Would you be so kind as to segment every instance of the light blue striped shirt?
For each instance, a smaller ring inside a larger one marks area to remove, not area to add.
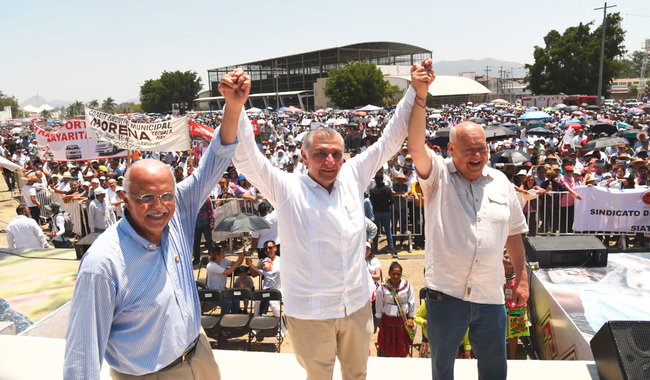
[[[126,374],[141,375],[154,372],[168,365],[182,354],[198,336],[200,329],[200,309],[192,266],[192,246],[197,212],[221,177],[234,153],[236,144],[221,146],[218,129],[198,168],[176,187],[176,207],[173,217],[165,228],[159,248],[138,235],[125,217],[106,230],[87,251],[81,263],[73,295],[68,327],[64,365],[64,379],[98,379],[103,357],[113,369]]]

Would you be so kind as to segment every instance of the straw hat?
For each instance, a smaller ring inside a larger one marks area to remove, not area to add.
[[[38,181],[38,179],[35,174],[36,173],[31,173],[25,177],[22,178],[23,181]]]

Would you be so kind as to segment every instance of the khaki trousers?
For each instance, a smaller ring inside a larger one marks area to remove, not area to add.
[[[369,347],[373,332],[373,325],[370,301],[363,308],[345,317],[321,320],[307,320],[288,317],[287,322],[289,332],[296,357],[299,363],[306,371],[308,380],[315,380],[332,379],[335,362],[337,354],[341,364],[342,380],[353,380],[366,379]]]
[[[121,373],[111,368],[110,373],[113,379],[120,380],[184,380],[188,379],[203,380],[221,380],[219,368],[215,360],[211,347],[203,329],[201,327],[201,331],[195,352],[188,360],[174,367],[146,375],[136,376]]]

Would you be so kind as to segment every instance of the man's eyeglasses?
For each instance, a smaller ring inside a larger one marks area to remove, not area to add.
[[[129,192],[133,197],[141,203],[146,204],[148,204],[153,203],[158,197],[162,202],[166,203],[170,202],[174,200],[175,194],[172,192],[165,192],[165,193],[157,195],[151,194],[145,194],[138,197]]]
[[[268,246],[264,249],[269,250],[271,250],[276,248],[276,246]]]

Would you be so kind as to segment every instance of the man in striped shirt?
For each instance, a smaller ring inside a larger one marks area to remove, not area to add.
[[[221,177],[234,153],[236,144],[222,145],[218,131],[196,170],[188,177],[176,185],[171,172],[163,162],[150,159],[138,161],[127,170],[124,181],[126,195],[124,217],[117,223],[111,226],[99,237],[83,257],[74,290],[68,326],[63,377],[67,379],[99,379],[103,358],[110,366],[113,379],[138,378],[149,375],[165,379],[220,379],[220,374],[209,344],[200,324],[201,313],[192,266],[192,248],[197,212]]]

